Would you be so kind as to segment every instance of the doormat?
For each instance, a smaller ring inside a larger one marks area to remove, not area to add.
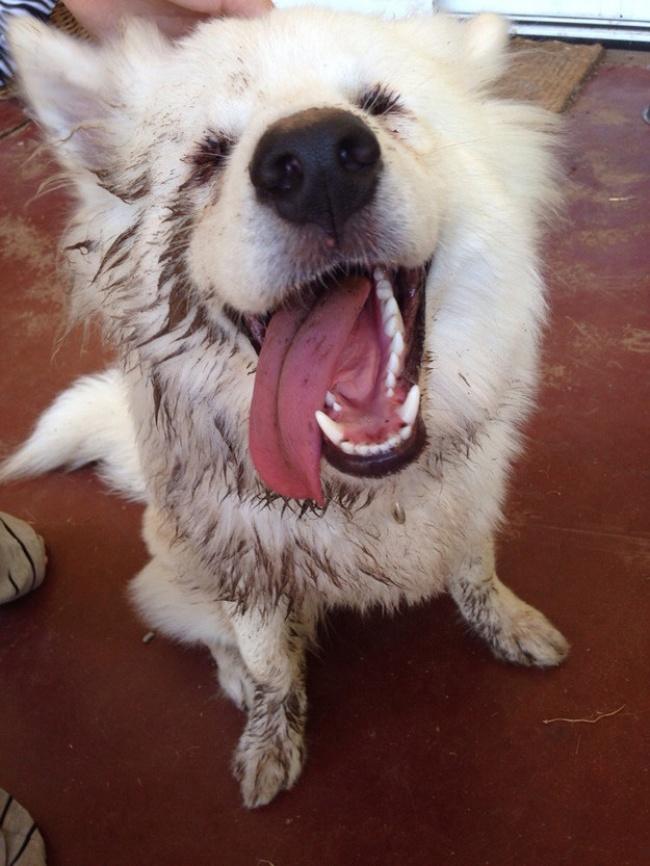
[[[598,44],[575,44],[552,40],[537,41],[516,38],[511,41],[511,65],[496,89],[497,95],[517,100],[533,102],[553,112],[563,112],[578,94],[582,84],[603,57],[603,47]]]

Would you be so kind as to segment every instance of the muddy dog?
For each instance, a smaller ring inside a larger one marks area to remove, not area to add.
[[[500,521],[508,473],[534,393],[545,304],[537,254],[544,220],[558,201],[553,121],[539,109],[498,99],[490,90],[506,64],[506,24],[489,14],[463,24],[442,15],[394,21],[313,9],[274,11],[261,19],[210,21],[174,45],[140,22],[128,24],[120,38],[100,48],[84,45],[34,22],[18,21],[9,33],[24,95],[74,188],[78,206],[62,244],[71,274],[71,314],[79,320],[97,314],[121,356],[120,368],[78,381],[46,412],[27,444],[3,466],[4,479],[95,460],[112,486],[148,503],[143,528],[152,558],[131,585],[133,600],[151,626],[179,640],[207,644],[218,663],[220,686],[248,715],[233,763],[247,807],[262,805],[295,783],[304,762],[305,654],[322,613],[334,607],[392,609],[449,591],[467,621],[500,658],[525,665],[556,666],[567,654],[567,642],[547,620],[503,585],[495,573],[493,535]]]

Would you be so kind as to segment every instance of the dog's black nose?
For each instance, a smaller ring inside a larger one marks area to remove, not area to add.
[[[249,168],[251,180],[261,201],[272,206],[282,218],[297,224],[317,224],[338,238],[347,219],[371,201],[381,169],[381,151],[376,136],[362,119],[342,109],[314,108],[291,115],[276,122],[264,134],[258,143]]]

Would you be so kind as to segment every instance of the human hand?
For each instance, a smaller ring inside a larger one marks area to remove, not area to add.
[[[273,8],[272,0],[66,0],[66,6],[84,28],[93,35],[101,37],[109,35],[117,29],[121,18],[128,15],[146,18],[155,22],[163,32],[172,37],[184,34],[196,23],[209,17],[222,16],[252,17],[265,12]]]

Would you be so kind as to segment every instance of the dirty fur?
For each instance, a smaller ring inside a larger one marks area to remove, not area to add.
[[[543,220],[558,201],[551,118],[539,109],[492,98],[489,89],[505,68],[506,24],[490,15],[465,24],[440,16],[392,22],[313,9],[275,11],[259,20],[210,22],[173,46],[142,22],[129,25],[120,39],[98,51],[32,22],[18,21],[9,33],[26,99],[73,182],[78,206],[62,245],[70,267],[72,316],[83,319],[97,315],[121,355],[121,369],[79,380],[44,415],[30,440],[1,469],[3,479],[96,460],[112,485],[147,504],[143,529],[152,559],[131,584],[132,599],[150,625],[179,640],[207,644],[218,663],[221,687],[248,715],[233,765],[247,807],[262,805],[297,780],[304,761],[305,655],[323,611],[336,606],[392,609],[449,591],[467,620],[501,658],[524,664],[555,666],[567,653],[567,642],[547,620],[499,582],[494,568],[493,535],[499,524],[508,473],[536,385],[539,337],[546,312],[538,256]],[[235,321],[241,313],[258,314],[279,306],[303,282],[340,261],[421,266],[433,257],[426,287],[425,350],[419,381],[428,444],[419,459],[396,475],[380,479],[351,478],[322,463],[326,506],[284,499],[263,488],[248,453],[248,421],[257,356]],[[350,220],[337,248],[324,247],[317,227],[291,225],[257,202],[247,168],[259,138],[278,118],[314,106],[343,108],[365,118],[381,145],[383,170],[372,202]]]

